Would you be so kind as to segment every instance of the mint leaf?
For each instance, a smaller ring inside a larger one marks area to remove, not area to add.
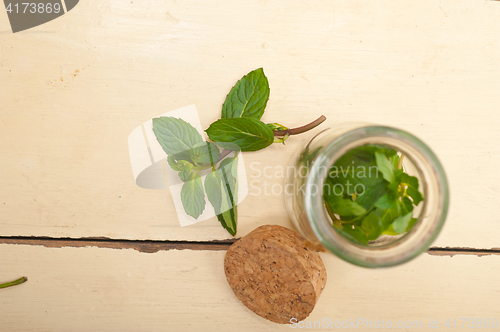
[[[398,202],[398,201],[394,193],[390,192],[381,197],[375,202],[374,206],[379,208],[382,209],[390,209],[395,207]]]
[[[338,232],[346,238],[354,242],[359,244],[368,245],[369,242],[365,234],[361,229],[360,227],[355,225],[348,224],[343,227],[344,228],[335,227],[336,231]]]
[[[411,212],[401,216],[397,217],[393,222],[392,225],[393,230],[398,234],[405,232],[412,218],[412,212]]]
[[[190,173],[194,168],[194,165],[193,165],[189,162],[185,160],[176,161],[173,155],[169,155],[167,159],[168,162],[170,166],[174,171],[178,171],[179,173],[179,177],[180,177],[182,181],[186,182]]]
[[[382,177],[377,167],[374,154],[370,151],[366,151],[367,146],[362,146],[353,149],[347,152],[338,159],[330,168],[325,185],[329,188],[324,188],[324,192],[328,189],[347,196],[353,197],[355,193],[355,202],[362,206],[367,210],[371,208],[376,201],[388,191],[387,187],[387,183]],[[369,146],[371,150],[376,147]]]
[[[228,198],[226,206],[223,200],[222,208],[223,214],[218,216],[219,222],[223,219],[226,225],[226,229],[234,236],[237,231],[237,195],[238,191],[237,172],[237,168],[238,160],[236,156],[233,158],[228,158],[224,160],[220,163],[219,168],[222,174],[222,178],[225,185],[226,190],[226,194]],[[229,206],[230,208],[226,210]]]
[[[326,202],[329,206],[333,213],[335,213],[341,216],[359,216],[364,214],[367,212],[365,208],[350,199],[343,198],[334,194],[332,194],[325,196],[327,197]]]
[[[179,173],[179,176],[181,180],[185,182],[188,181],[189,177],[190,174],[193,169],[194,166],[192,164],[188,163],[186,163]]]
[[[183,185],[181,189],[181,198],[185,212],[192,217],[196,219],[201,215],[205,207],[205,196],[202,182],[200,177],[197,172],[192,172],[187,179],[187,180]]]
[[[223,183],[221,177],[221,172],[215,171],[208,174],[205,179],[205,190],[208,199],[214,208],[216,215],[218,215],[221,213],[222,199],[223,199],[222,195]]]
[[[272,144],[274,140],[274,136],[272,130],[265,124],[259,120],[248,118],[229,118],[218,120],[211,124],[209,128],[206,131],[210,139],[218,145],[226,149],[235,150],[235,144],[243,151],[256,151],[264,148]]]
[[[417,206],[423,199],[423,195],[419,192],[418,187],[419,189],[418,179],[405,173],[405,174],[402,175],[401,181],[407,185],[406,193],[412,198],[413,202],[413,204]]]
[[[395,182],[394,169],[393,165],[389,160],[386,155],[377,151],[377,152],[374,153],[376,160],[377,166],[379,170],[382,174],[383,178],[390,183],[391,183]]]
[[[181,119],[170,117],[153,118],[153,131],[159,143],[168,155],[174,155],[176,160],[190,160],[190,151],[195,145],[195,144],[203,142],[201,135],[198,132],[192,125]]]
[[[392,223],[399,215],[397,208],[389,209],[384,209],[377,208],[367,215],[363,220],[361,224],[361,228],[367,236],[368,240],[374,240],[378,238]]]
[[[400,202],[397,202],[400,204],[402,213],[407,213],[413,211],[413,204],[409,198],[407,197],[402,197]]]
[[[208,198],[213,207],[218,219],[223,227],[233,236],[236,234],[237,228],[237,213],[236,209],[237,199],[237,179],[236,174],[237,162],[237,158],[228,158],[223,160],[219,166],[218,170],[208,174],[205,180],[205,189]]]
[[[169,154],[167,160],[170,167],[175,171],[181,171],[182,169],[182,168],[178,166],[178,162],[176,161],[174,156]]]
[[[262,116],[268,100],[270,91],[269,87],[269,83],[262,68],[259,68],[242,77],[231,90],[227,96],[223,105],[221,117],[224,118],[233,118],[246,117],[260,119]]]

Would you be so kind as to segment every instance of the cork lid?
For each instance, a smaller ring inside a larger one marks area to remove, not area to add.
[[[258,228],[234,243],[228,250],[225,256],[224,267],[227,280],[234,293],[245,306],[261,317],[280,324],[290,324],[293,317],[292,322],[301,321],[310,315],[326,283],[326,271],[318,252],[307,248],[305,239],[290,229],[276,225],[266,225]]]

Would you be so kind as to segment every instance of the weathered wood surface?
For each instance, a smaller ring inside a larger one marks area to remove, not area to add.
[[[1,269],[0,281],[7,281],[24,275],[29,278],[25,284],[0,290],[0,331],[187,331],[288,331],[290,327],[269,322],[251,312],[235,296],[226,281],[223,268],[225,251],[202,251],[180,250],[161,251],[153,254],[135,251],[95,248],[47,248],[35,246],[0,244]],[[439,327],[435,331],[451,330],[443,326],[446,320],[457,318],[458,328],[462,323],[459,318],[500,318],[500,256],[433,256],[426,254],[403,266],[380,270],[370,270],[353,266],[331,255],[321,253],[328,275],[328,282],[314,310],[304,323],[317,321],[328,324],[360,319],[395,324],[422,321],[422,328],[407,328],[408,331],[429,331],[429,321],[439,320]],[[358,331],[373,331],[361,323]],[[478,332],[492,329],[474,328]]]
[[[500,230],[497,211],[499,203],[500,117],[498,112],[500,77],[500,2],[473,0],[348,2],[314,1],[292,3],[285,1],[252,1],[241,3],[226,1],[98,1],[83,1],[65,16],[27,31],[11,34],[5,12],[0,11],[0,199],[0,236],[105,237],[118,239],[205,240],[230,238],[215,218],[184,228],[179,227],[169,191],[140,189],[133,182],[126,139],[134,128],[157,114],[196,103],[204,128],[217,118],[226,94],[238,78],[254,68],[263,67],[270,81],[271,98],[263,120],[297,126],[324,114],[328,119],[324,125],[360,120],[400,127],[420,137],[432,147],[445,166],[451,186],[451,207],[447,223],[435,246],[500,248]],[[251,192],[239,208],[239,237],[260,225],[271,223],[291,226],[281,196],[270,193],[270,187],[285,180],[275,172],[288,165],[291,157],[308,137],[304,135],[245,157]]]

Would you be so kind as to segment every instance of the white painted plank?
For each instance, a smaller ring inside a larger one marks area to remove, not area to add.
[[[262,331],[289,330],[290,326],[282,326],[267,321],[254,314],[239,302],[226,282],[223,269],[224,251],[165,251],[152,254],[140,253],[136,251],[92,248],[72,248],[52,249],[35,246],[9,245],[0,245],[1,268],[0,280],[7,280],[24,275],[29,278],[28,282],[19,286],[0,290],[0,330],[5,331],[236,331]],[[407,329],[428,331],[429,320],[439,320],[440,327],[435,331],[446,331],[443,325],[446,319],[463,318],[500,318],[500,256],[456,256],[452,257],[424,255],[414,261],[399,267],[381,270],[368,270],[350,265],[330,255],[322,254],[328,275],[327,285],[314,311],[304,323],[317,321],[338,322],[361,319],[372,321],[391,321],[396,326],[399,321],[422,321],[422,329]],[[360,323],[359,331],[373,330]]]
[[[1,67],[0,72],[0,234],[69,237],[99,236],[133,239],[209,240],[230,237],[214,219],[184,228],[179,227],[171,196],[167,190],[145,190],[135,186],[129,161],[127,139],[130,132],[151,117],[187,105],[196,104],[204,128],[217,119],[224,97],[237,79],[254,68],[264,67],[271,84],[271,98],[263,121],[298,126],[324,113],[328,118],[326,125],[361,120],[400,127],[419,136],[433,148],[442,161],[449,176],[452,201],[448,222],[435,245],[486,248],[499,247],[500,231],[497,215],[500,179],[496,167],[500,161],[500,93],[500,31],[498,27],[500,3],[494,1],[468,0],[352,2],[310,1],[291,4],[287,1],[252,1],[242,4],[225,0],[176,2],[155,0],[147,2],[114,0],[105,2],[92,0],[80,3],[69,14],[26,32],[10,34],[5,12],[0,12]],[[290,225],[281,196],[259,194],[251,187],[249,195],[239,208],[239,235],[243,235],[260,225],[268,223]],[[262,190],[283,182],[283,178],[256,176],[268,165],[273,172],[286,165],[305,137],[294,137],[284,146],[275,146],[260,152],[246,154],[247,171],[255,187]]]

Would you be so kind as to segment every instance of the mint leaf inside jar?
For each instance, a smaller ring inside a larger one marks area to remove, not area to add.
[[[407,173],[403,166],[403,155],[396,150],[382,145],[369,144],[353,148],[340,157],[330,168],[323,189],[323,198],[325,208],[332,221],[332,226],[343,236],[353,242],[364,245],[372,244],[382,236],[398,236],[407,232],[411,229],[417,220],[414,216],[414,208],[420,204],[424,198],[419,189],[418,178]]]

